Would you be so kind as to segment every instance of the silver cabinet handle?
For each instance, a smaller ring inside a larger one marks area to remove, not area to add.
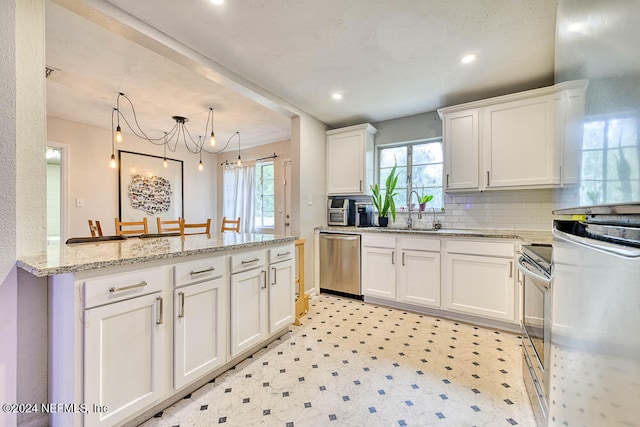
[[[360,180],[360,184],[359,185],[360,191],[363,191],[363,180]]]
[[[449,188],[449,179],[450,175],[448,174],[446,174],[446,187]]]
[[[190,271],[190,275],[197,275],[214,271],[216,269],[213,267],[209,267],[209,268],[201,270],[195,271]]]
[[[262,269],[261,274],[263,277],[263,285],[261,287],[262,289],[266,289],[267,288],[267,284],[266,271]]]
[[[402,255],[402,265],[405,266],[405,253],[403,250]]]
[[[392,257],[392,265],[395,265],[395,251],[392,251],[391,255]]]
[[[155,299],[159,302],[159,314],[157,319],[156,320],[156,324],[163,324],[163,298],[159,296]]]
[[[281,252],[277,253],[277,255],[278,257],[283,256],[289,255],[292,253],[289,251],[285,252]]]
[[[272,267],[272,285],[276,285],[277,281],[277,277],[276,273],[277,271],[276,267]]]
[[[244,260],[240,262],[243,264],[243,265],[253,263],[259,261],[259,258],[256,257],[256,258],[249,260]]]
[[[178,295],[180,304],[180,308],[178,316],[178,318],[184,318],[185,314],[184,310],[185,300],[185,296],[183,292],[179,292]]]
[[[109,290],[110,293],[118,292],[123,291],[139,288],[141,288],[146,286],[149,284],[145,281],[140,282],[140,283],[128,286],[117,288],[112,286]]]
[[[488,171],[486,172],[487,178],[486,185],[489,186],[490,186],[490,171]]]
[[[513,277],[513,261],[509,261],[509,273],[508,277]]]

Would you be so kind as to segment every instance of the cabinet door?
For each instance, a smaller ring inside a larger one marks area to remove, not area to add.
[[[445,309],[511,322],[516,322],[515,313],[514,265],[512,259],[459,254],[446,254]]]
[[[327,193],[330,195],[364,194],[366,190],[364,163],[365,159],[365,130],[358,130],[339,134],[329,135],[327,138]]]
[[[400,301],[428,307],[440,308],[440,253],[436,252],[428,252],[409,250],[402,250],[400,257],[401,265],[399,269],[398,282],[398,300]]]
[[[560,165],[554,142],[555,130],[555,103],[553,94],[493,105],[484,108],[483,113],[484,120],[483,133],[484,161],[484,183],[487,189],[526,186],[548,186],[559,183]]]
[[[395,299],[396,295],[396,253],[395,249],[371,247],[363,247],[362,254],[362,287],[363,295],[368,296],[380,297],[390,299]]]
[[[444,141],[446,157],[445,162],[445,190],[477,189],[479,185],[478,159],[479,153],[479,117],[477,108],[472,110],[448,113],[444,118]]]
[[[222,276],[202,283],[188,286],[174,290],[174,389],[179,389],[225,363],[226,359],[227,325],[227,315],[228,299],[226,281]]]
[[[269,282],[269,334],[273,334],[279,330],[290,325],[294,321],[295,313],[295,267],[293,259],[270,265]]]
[[[114,426],[127,417],[139,412],[163,398],[163,375],[167,368],[163,353],[163,342],[166,331],[164,325],[163,300],[159,293],[143,296],[85,310],[84,327],[84,401],[91,405],[108,406],[108,411],[102,412],[89,411],[85,416],[85,425],[96,426]]]
[[[268,317],[267,308],[267,289],[266,271],[262,269],[255,269],[231,275],[231,356],[235,356],[266,338]]]

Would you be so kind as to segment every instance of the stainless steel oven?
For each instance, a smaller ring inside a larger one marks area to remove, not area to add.
[[[548,367],[551,343],[551,296],[552,250],[551,245],[524,245],[522,249],[522,255],[519,260],[518,267],[523,274],[523,327],[524,331],[522,343],[523,347],[523,365],[524,379],[537,423],[541,426],[546,425],[548,410],[549,380]]]

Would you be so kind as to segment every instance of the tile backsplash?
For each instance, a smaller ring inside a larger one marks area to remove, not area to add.
[[[442,227],[448,229],[528,230],[551,230],[553,217],[552,210],[554,205],[552,189],[544,190],[513,190],[497,192],[490,192],[459,194],[454,193],[445,195],[445,212],[436,212],[436,218],[442,223]],[[433,212],[423,212],[422,219],[417,219],[417,212],[412,210],[413,228],[432,228]],[[389,227],[406,227],[407,212],[398,211],[395,224],[390,222]]]

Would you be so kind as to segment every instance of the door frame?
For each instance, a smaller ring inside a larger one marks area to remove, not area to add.
[[[47,141],[47,147],[50,147],[60,149],[61,153],[61,197],[60,204],[61,208],[60,241],[61,243],[65,242],[69,237],[70,222],[69,178],[70,147],[69,144],[57,142],[58,141]]]

